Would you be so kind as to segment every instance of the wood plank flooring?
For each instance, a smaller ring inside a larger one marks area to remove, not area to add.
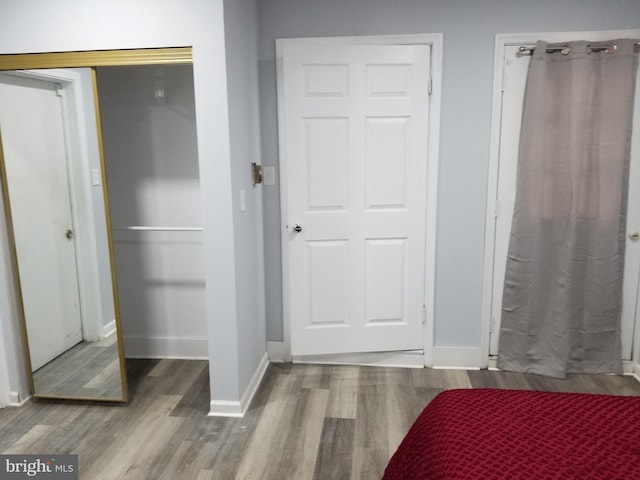
[[[372,367],[271,364],[245,419],[208,417],[209,401],[208,364],[204,361],[166,360],[127,360],[132,401],[127,405],[91,404],[66,401],[31,401],[23,407],[0,409],[0,453],[70,454],[79,454],[80,478],[88,480],[127,479],[179,480],[242,479],[278,480],[379,479],[390,457],[417,416],[432,398],[444,389],[489,387],[629,395],[640,395],[640,384],[633,377],[576,375],[564,380],[504,372],[387,368]]]

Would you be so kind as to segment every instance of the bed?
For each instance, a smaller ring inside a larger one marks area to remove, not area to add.
[[[448,390],[437,395],[419,416],[391,459],[385,471],[383,480],[454,479],[607,479],[640,479],[640,397],[486,389]]]

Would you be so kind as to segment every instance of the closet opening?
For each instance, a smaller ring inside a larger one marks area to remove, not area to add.
[[[97,67],[96,71],[106,173],[109,191],[116,268],[126,356],[145,358],[169,357],[208,358],[206,340],[205,289],[196,130],[193,70],[191,64]]]

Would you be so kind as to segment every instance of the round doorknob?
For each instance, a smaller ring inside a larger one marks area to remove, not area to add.
[[[69,229],[67,229],[65,233],[65,237],[70,240],[73,236],[73,230]]]
[[[640,232],[636,231],[634,232],[633,232],[628,235],[631,240],[635,242],[638,242],[640,239]]]
[[[296,223],[293,228],[294,231],[298,233],[302,231],[302,226],[300,224]]]

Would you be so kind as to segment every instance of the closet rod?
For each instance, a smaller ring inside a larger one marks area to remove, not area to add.
[[[611,49],[615,50],[617,45],[613,44],[606,44],[598,45],[594,43],[594,46],[588,45],[586,49],[593,51],[593,52]],[[546,48],[546,53],[564,52],[566,49],[568,54],[569,47],[566,45],[560,45],[558,46],[552,46]],[[525,45],[519,47],[519,53],[526,55],[531,55],[535,50],[535,46],[523,46]],[[634,43],[636,52],[640,51],[640,41]]]
[[[123,230],[140,231],[203,231],[203,227],[181,227],[159,226],[128,226]]]

